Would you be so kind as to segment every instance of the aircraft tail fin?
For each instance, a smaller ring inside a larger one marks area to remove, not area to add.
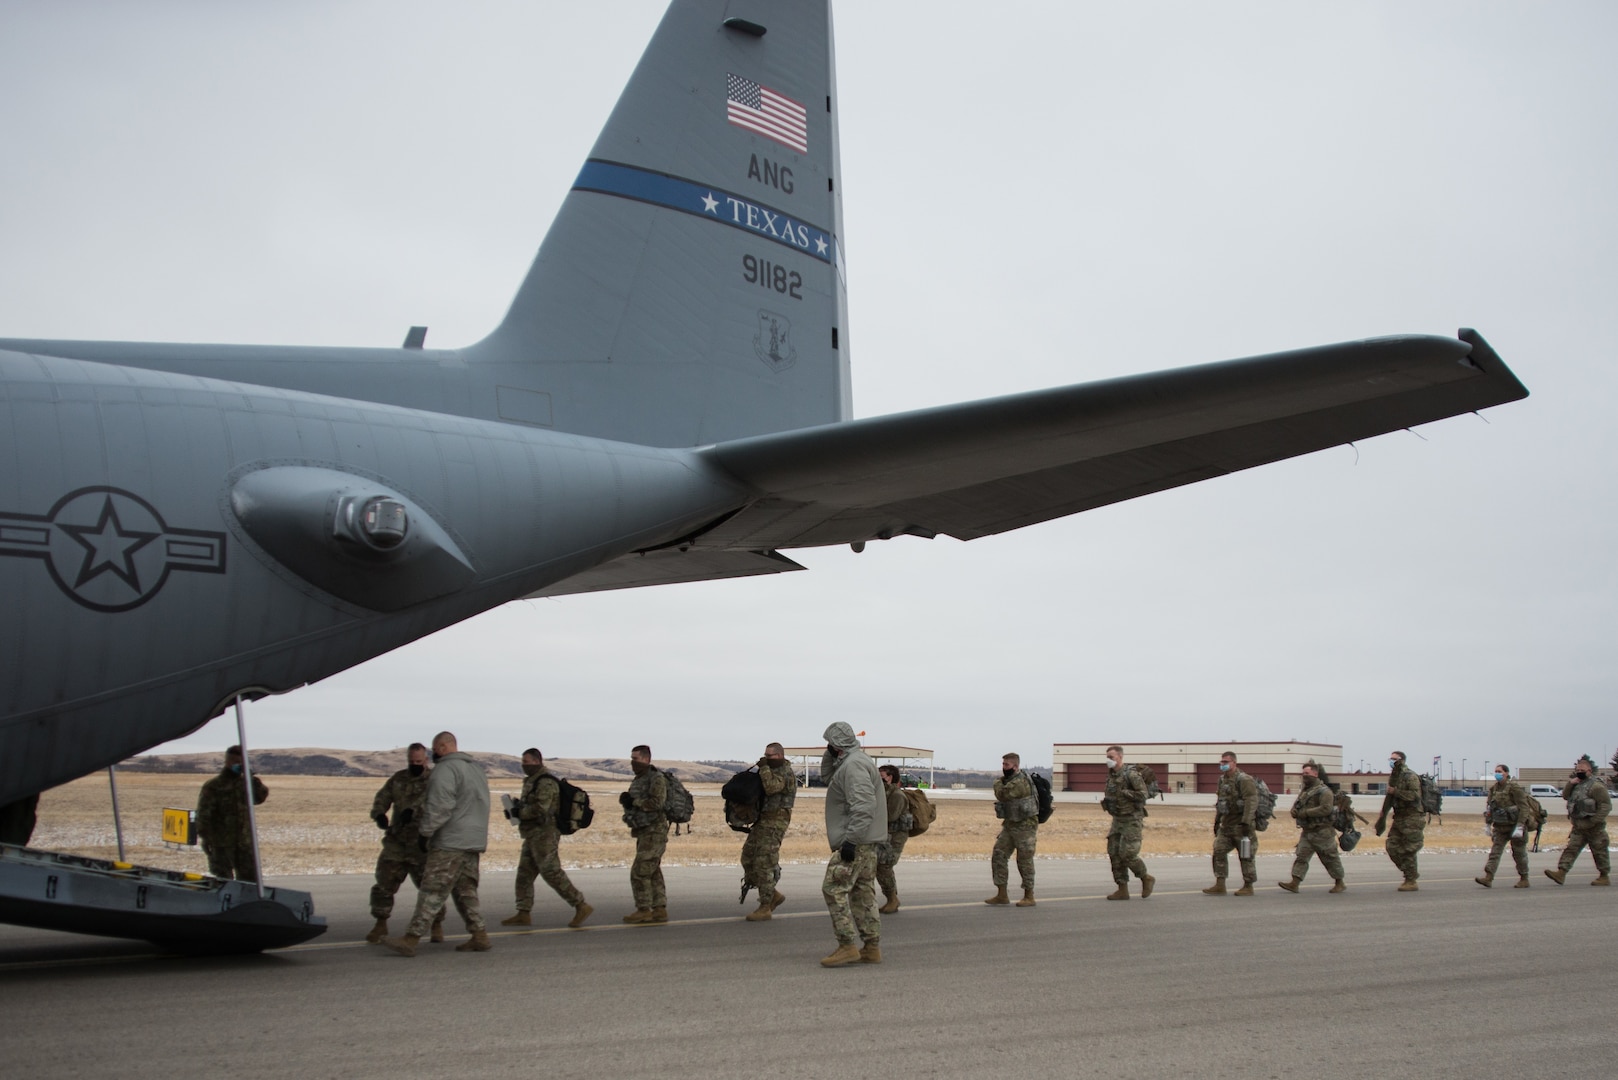
[[[841,213],[834,68],[829,0],[784,4],[754,0],[674,0],[619,100],[499,328],[466,352],[470,362],[499,365],[501,385],[545,396],[552,426],[570,432],[653,445],[690,446],[847,419],[850,412],[845,287],[840,259]]]

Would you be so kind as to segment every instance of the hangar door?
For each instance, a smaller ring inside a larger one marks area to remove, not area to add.
[[[1066,767],[1066,791],[1104,792],[1109,766],[1104,763],[1069,763]],[[1160,788],[1167,790],[1167,765],[1149,763],[1141,767],[1152,769],[1157,775]]]
[[[1246,764],[1238,762],[1239,767],[1256,780],[1263,780],[1270,790],[1278,795],[1283,793],[1285,776],[1284,765],[1280,763]],[[1201,793],[1216,793],[1220,774],[1217,761],[1213,763],[1200,763],[1196,764],[1197,791]]]

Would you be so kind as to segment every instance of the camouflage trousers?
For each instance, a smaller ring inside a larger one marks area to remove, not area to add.
[[[1403,874],[1406,881],[1413,882],[1419,878],[1418,860],[1417,856],[1424,844],[1425,815],[1417,813],[1403,819],[1396,815],[1392,818],[1387,833],[1385,848],[1388,857]]]
[[[890,898],[898,893],[894,867],[900,859],[909,837],[907,831],[891,832],[886,843],[877,845],[876,870],[876,880],[884,896]]]
[[[474,933],[486,929],[479,905],[478,893],[480,852],[435,849],[428,852],[422,873],[414,915],[406,931],[407,935],[424,936],[432,924],[440,919],[446,903],[452,900],[468,931]]]
[[[834,850],[828,863],[823,885],[823,895],[829,911],[835,936],[841,945],[852,945],[861,940],[870,945],[878,944],[880,937],[880,918],[875,900],[876,853],[878,845],[874,843],[857,844],[855,858],[852,862],[843,862],[840,852]]]
[[[1305,877],[1311,861],[1311,856],[1316,856],[1335,882],[1343,880],[1345,875],[1334,830],[1329,826],[1325,828],[1303,830],[1295,849],[1295,860],[1290,874],[1293,878],[1301,881]]]
[[[524,841],[515,880],[516,911],[521,912],[532,911],[535,899],[534,880],[541,877],[567,905],[577,908],[583,901],[583,896],[572,884],[561,864],[558,847],[559,836],[553,831],[535,833]]]
[[[206,851],[210,874],[215,877],[257,883],[258,877],[252,842],[215,842],[210,843]]]
[[[1015,850],[1017,866],[1022,886],[1026,890],[1033,890],[1035,882],[1035,867],[1034,863],[1038,824],[1034,819],[1015,822],[1003,822],[992,851],[991,868],[993,884],[1000,888],[1009,883],[1008,862],[1011,853]]]
[[[1215,877],[1219,879],[1227,878],[1229,869],[1228,856],[1233,849],[1237,851],[1243,882],[1249,885],[1257,881],[1255,858],[1259,847],[1256,835],[1252,838],[1252,854],[1249,858],[1241,859],[1239,853],[1240,834],[1222,831],[1216,834],[1212,856],[1212,865]]]
[[[668,827],[666,823],[659,823],[634,834],[636,850],[630,873],[631,888],[637,910],[666,907],[666,891],[660,862],[668,843]]]
[[[758,890],[758,895],[761,900],[768,898],[772,893],[778,876],[779,850],[789,824],[787,820],[763,819],[756,823],[748,834],[741,851],[740,862],[745,881]]]
[[[384,842],[375,870],[375,882],[370,891],[370,907],[372,918],[385,920],[391,916],[397,891],[407,876],[419,891],[426,858],[425,853],[405,849],[402,845]]]
[[[1107,849],[1113,880],[1121,886],[1127,885],[1129,872],[1133,871],[1137,878],[1144,879],[1147,867],[1139,856],[1143,838],[1143,821],[1139,818],[1118,817],[1113,819],[1107,838]]]
[[[1584,847],[1588,846],[1599,874],[1610,874],[1609,838],[1605,820],[1572,824],[1570,833],[1559,862],[1559,868],[1564,872],[1572,868]]]
[[[1492,843],[1491,850],[1485,865],[1485,875],[1491,877],[1496,873],[1505,847],[1509,843],[1514,864],[1520,877],[1527,877],[1530,869],[1527,854],[1529,830],[1525,828],[1522,837],[1513,837],[1514,826],[1497,827],[1492,828]]]

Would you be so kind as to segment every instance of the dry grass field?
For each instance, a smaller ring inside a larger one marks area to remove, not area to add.
[[[266,874],[369,873],[377,854],[379,833],[366,814],[381,782],[377,778],[269,776],[270,798],[258,810]],[[205,871],[205,860],[198,849],[178,850],[161,844],[160,824],[162,807],[192,808],[205,775],[119,773],[118,783],[127,855],[133,863]],[[101,857],[115,857],[116,844],[106,775],[98,773],[44,793],[32,847]],[[999,826],[987,800],[938,798],[938,819],[926,834],[909,841],[905,860],[987,859]],[[562,841],[561,854],[567,866],[628,866],[634,847],[618,816],[619,783],[585,782],[598,815],[592,828]],[[665,862],[671,865],[734,864],[744,837],[725,826],[717,784],[691,784],[697,806],[692,833],[671,837]],[[1105,858],[1106,815],[1095,804],[1059,802],[1051,820],[1039,830],[1039,855],[1044,858]],[[1149,812],[1143,856],[1207,856],[1211,842],[1211,809],[1158,805]],[[802,796],[781,856],[788,863],[822,862],[827,856],[820,799]],[[1471,813],[1431,822],[1426,835],[1430,850],[1475,850],[1486,846],[1481,822]],[[498,812],[499,792],[518,792],[517,780],[494,781],[495,805],[486,870],[514,870],[520,852],[516,831]],[[1261,838],[1261,854],[1289,850],[1297,833],[1284,812],[1291,799],[1282,797],[1283,814]],[[1382,844],[1368,829],[1356,853],[1380,853]],[[1546,829],[1546,843],[1564,839],[1554,822]],[[1362,812],[1375,806],[1362,799]]]

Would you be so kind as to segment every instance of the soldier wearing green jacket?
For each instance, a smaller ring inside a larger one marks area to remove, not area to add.
[[[1562,796],[1566,802],[1571,829],[1556,871],[1546,870],[1546,875],[1558,884],[1562,884],[1583,848],[1588,844],[1599,875],[1590,884],[1598,886],[1610,886],[1610,864],[1609,839],[1606,822],[1611,810],[1611,795],[1599,777],[1593,759],[1586,754],[1576,761],[1573,773],[1564,786]]]
[[[1237,850],[1244,884],[1233,895],[1252,896],[1256,875],[1255,858],[1258,846],[1256,823],[1258,797],[1256,784],[1250,776],[1238,769],[1236,753],[1226,751],[1221,757],[1219,768],[1221,773],[1216,795],[1216,814],[1213,827],[1215,838],[1212,860],[1216,883],[1201,891],[1210,895],[1226,895],[1225,881],[1228,875],[1228,856],[1231,850]],[[1244,838],[1251,841],[1245,858],[1241,853],[1241,842]]]
[[[521,766],[525,777],[519,801],[513,811],[523,843],[515,881],[516,914],[503,920],[501,925],[531,925],[535,897],[534,880],[542,878],[575,912],[568,927],[578,929],[594,910],[571,882],[562,866],[559,854],[560,831],[556,821],[561,789],[557,777],[545,767],[541,751],[530,747],[521,755]]]
[[[644,744],[632,748],[631,762],[634,778],[628,790],[620,794],[620,803],[624,810],[623,819],[637,845],[631,868],[631,884],[636,910],[622,918],[626,924],[659,924],[668,922],[666,891],[661,866],[661,859],[667,847],[669,824],[665,810],[668,783],[662,772],[651,763],[650,748]]]
[[[888,835],[886,842],[879,847],[877,858],[876,879],[885,899],[884,905],[878,909],[879,914],[892,914],[898,910],[900,903],[894,867],[900,859],[909,838],[909,830],[915,824],[908,800],[902,788],[901,775],[897,766],[883,764],[878,770],[884,787]]]
[[[367,943],[378,944],[387,936],[387,922],[393,909],[396,892],[407,876],[419,891],[427,854],[419,847],[416,817],[422,812],[427,781],[427,748],[418,741],[407,748],[407,765],[389,778],[374,796],[370,817],[384,833],[375,873],[375,881],[370,892],[370,911],[376,923],[366,937]],[[441,912],[431,928],[431,941],[444,941]]]
[[[1397,891],[1410,892],[1418,890],[1419,869],[1417,856],[1423,846],[1426,815],[1422,802],[1420,779],[1406,764],[1406,754],[1395,750],[1389,757],[1390,776],[1387,793],[1374,827],[1377,837],[1388,831],[1385,849],[1389,858],[1402,873],[1405,879]],[[1392,827],[1388,829],[1388,817],[1392,811]]]
[[[764,797],[757,821],[749,832],[741,853],[741,863],[745,880],[757,890],[759,907],[745,917],[749,921],[766,921],[787,898],[775,887],[779,876],[779,850],[790,824],[798,786],[796,771],[786,759],[783,746],[778,742],[770,742],[757,766]]]
[[[1474,879],[1481,886],[1491,887],[1505,847],[1509,843],[1514,863],[1519,876],[1514,888],[1530,888],[1527,834],[1538,826],[1534,806],[1527,793],[1511,776],[1507,765],[1495,764],[1494,782],[1489,791],[1484,817],[1491,833],[1492,845],[1483,876]]]
[[[1128,875],[1133,871],[1142,884],[1141,898],[1150,897],[1156,879],[1146,872],[1146,867],[1139,855],[1143,839],[1143,826],[1149,794],[1146,782],[1137,768],[1125,764],[1123,748],[1115,745],[1106,748],[1109,769],[1101,806],[1112,818],[1107,839],[1107,848],[1113,878],[1118,888],[1106,898],[1112,900],[1129,900]]]
[[[1283,889],[1296,894],[1307,872],[1312,856],[1316,856],[1335,882],[1330,893],[1346,892],[1345,876],[1332,820],[1335,807],[1335,794],[1327,783],[1318,763],[1310,759],[1302,768],[1304,786],[1294,802],[1290,814],[1301,831],[1289,882],[1277,883]]]
[[[204,784],[199,794],[196,816],[196,828],[199,842],[208,859],[210,874],[216,877],[229,878],[256,883],[258,879],[251,820],[247,805],[243,777],[243,758],[240,745],[227,748],[223,770]],[[267,800],[268,789],[256,773],[252,778],[254,806]]]
[[[1020,756],[1013,752],[1003,756],[1002,765],[1003,777],[994,782],[995,814],[1003,823],[993,848],[991,862],[992,880],[998,891],[985,902],[992,905],[1011,904],[1007,892],[1009,881],[1009,859],[1014,850],[1023,894],[1015,906],[1030,907],[1035,905],[1035,857],[1038,823],[1038,800],[1032,781],[1020,767]]]

